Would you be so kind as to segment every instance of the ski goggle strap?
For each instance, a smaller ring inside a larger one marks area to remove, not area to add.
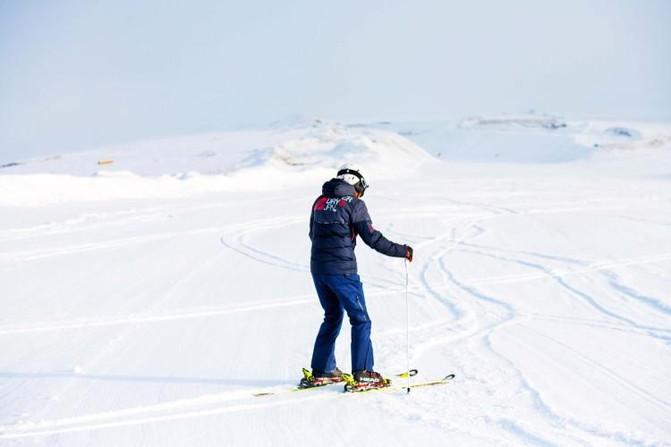
[[[358,183],[354,185],[355,190],[362,196],[366,190],[369,186],[362,175],[358,171],[346,168],[338,171],[337,176],[343,175],[345,174],[349,174],[353,175],[359,179]]]

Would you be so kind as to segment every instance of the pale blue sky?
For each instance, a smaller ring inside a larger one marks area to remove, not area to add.
[[[230,129],[268,123],[297,113],[345,121],[386,119],[397,120],[458,118],[475,113],[523,112],[529,109],[579,118],[596,117],[671,121],[671,2],[664,0],[577,0],[451,1],[441,0],[387,1],[249,1],[0,0],[0,162],[136,139]]]

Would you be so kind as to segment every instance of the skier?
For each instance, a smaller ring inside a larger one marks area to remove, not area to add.
[[[370,247],[383,254],[394,257],[405,258],[411,262],[413,258],[413,250],[410,246],[397,244],[386,239],[373,225],[365,204],[361,198],[369,186],[358,168],[346,165],[337,172],[337,176],[324,184],[320,195],[313,204],[310,221],[309,236],[312,242],[311,255],[311,271],[318,296],[324,312],[324,320],[316,337],[311,364],[312,372],[307,379],[307,386],[317,386],[343,381],[342,372],[337,366],[334,352],[336,339],[339,334],[345,311],[351,323],[351,352],[352,374],[357,384],[367,388],[383,387],[389,383],[378,373],[373,370],[373,350],[370,338],[371,322],[366,307],[362,285],[357,272],[357,264],[354,252],[357,234]]]

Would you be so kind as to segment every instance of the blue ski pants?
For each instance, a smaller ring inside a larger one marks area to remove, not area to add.
[[[336,361],[334,352],[336,339],[340,331],[345,311],[347,313],[351,326],[351,361],[352,371],[373,370],[373,350],[370,338],[371,328],[371,322],[366,307],[362,284],[358,274],[313,274],[313,279],[321,305],[324,310],[324,318],[315,341],[311,365],[313,372],[317,374],[332,371],[336,368]]]

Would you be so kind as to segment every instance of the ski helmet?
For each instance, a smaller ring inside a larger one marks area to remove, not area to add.
[[[365,191],[369,186],[358,167],[352,165],[346,164],[340,168],[337,174],[337,178],[343,180],[350,185],[354,186],[356,192],[359,193],[359,196],[363,196]]]

